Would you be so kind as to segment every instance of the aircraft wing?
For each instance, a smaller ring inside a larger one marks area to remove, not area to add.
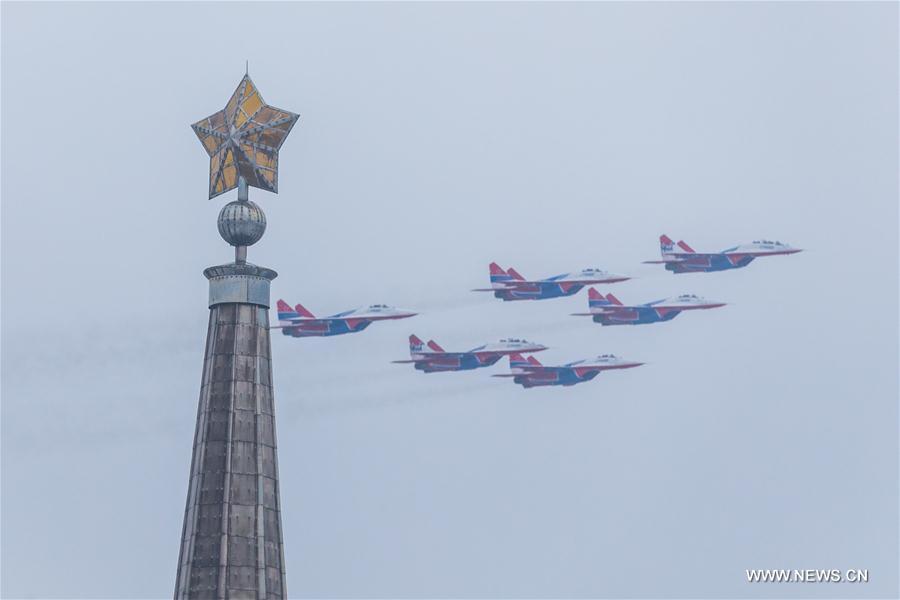
[[[571,280],[563,282],[564,283],[590,285],[608,283],[606,282],[620,281],[630,279],[627,277],[623,277],[611,276],[606,279],[595,279],[575,280]]]
[[[536,284],[541,283],[547,284],[568,285],[570,286],[575,285],[592,285],[623,281],[630,278],[611,274],[607,277],[602,279],[592,278],[575,278],[552,280],[546,280],[537,282],[533,282]]]
[[[339,315],[318,318],[302,317],[291,318],[289,324],[283,324],[275,326],[270,326],[270,329],[285,328],[292,328],[301,327],[305,325],[310,325],[314,326],[318,325],[323,326],[329,322],[343,321],[347,323],[351,328],[362,322],[368,322],[382,320],[398,319],[414,315],[381,315],[364,314],[358,315],[339,316]]]
[[[513,290],[524,287],[531,287],[538,286],[543,283],[555,283],[551,281],[536,281],[514,280],[512,281],[505,281],[495,283],[499,287],[473,289],[472,291],[492,291]]]
[[[602,284],[621,279],[615,277],[611,277],[606,279],[582,279],[536,280],[532,281],[528,280],[520,280],[497,282],[498,287],[490,288],[480,288],[471,290],[489,292],[522,290],[527,291],[535,291],[546,285],[573,286],[584,286],[596,284]]]
[[[422,355],[421,357],[414,360],[392,361],[396,363],[407,363],[426,362],[441,359],[448,359],[458,358],[472,353],[460,352],[429,352]]]
[[[578,377],[582,377],[592,372],[599,372],[603,370],[602,368],[595,366],[589,366],[577,367],[570,367]]]
[[[358,315],[338,317],[329,317],[328,320],[337,321],[357,322],[364,321],[373,321],[386,320],[399,319],[414,316],[413,314],[393,315],[363,314]]]
[[[621,305],[607,305],[605,306],[599,306],[595,312],[575,313],[571,313],[572,316],[586,316],[609,315],[617,313],[633,311],[640,307],[627,306]]]
[[[495,374],[491,377],[504,377],[506,378],[534,374],[546,369],[543,365],[541,366],[534,365],[534,366],[528,365],[530,366],[517,366],[516,368],[524,372],[519,373],[513,373]]]
[[[329,320],[334,320],[330,318],[325,319],[319,318],[298,317],[290,319],[290,324],[270,325],[270,329],[294,328],[301,327],[304,325],[324,325]]]

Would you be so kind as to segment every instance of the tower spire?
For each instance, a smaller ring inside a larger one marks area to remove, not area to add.
[[[210,156],[210,198],[238,187],[238,198],[224,206],[217,219],[220,236],[235,248],[235,262],[207,268],[203,273],[209,281],[209,321],[189,482],[174,595],[177,600],[197,598],[285,599],[286,593],[269,327],[270,283],[278,274],[273,270],[246,262],[247,247],[260,240],[267,226],[262,208],[249,200],[249,186],[277,192],[277,151],[299,116],[267,106],[246,74],[225,109],[192,126]]]

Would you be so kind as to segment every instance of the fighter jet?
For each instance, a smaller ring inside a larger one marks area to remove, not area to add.
[[[510,374],[495,374],[493,377],[511,377],[515,383],[527,388],[558,385],[571,386],[591,380],[602,371],[638,367],[645,363],[627,361],[611,354],[604,354],[592,359],[581,360],[558,366],[545,366],[533,357],[524,358],[519,354],[511,354],[510,359]]]
[[[520,353],[531,353],[546,350],[545,346],[520,339],[502,339],[498,342],[479,346],[464,352],[447,352],[433,340],[429,340],[426,345],[416,335],[410,335],[409,340],[409,348],[411,360],[396,360],[391,362],[401,364],[414,364],[415,369],[426,373],[469,370],[490,366],[499,361],[502,356]]]
[[[588,268],[576,273],[566,273],[539,280],[527,280],[513,268],[504,270],[495,263],[489,265],[491,287],[471,290],[481,292],[493,292],[495,297],[505,301],[528,300],[540,300],[574,295],[587,285],[614,283],[629,280],[627,276],[608,272],[598,269]]]
[[[757,257],[793,254],[802,251],[777,241],[759,240],[733,247],[717,253],[701,253],[694,251],[685,241],[680,241],[676,244],[665,235],[659,237],[662,260],[652,261],[645,261],[646,264],[665,264],[665,269],[674,273],[709,272],[720,271],[745,267]]]
[[[590,312],[584,313],[573,313],[574,316],[592,316],[594,322],[604,325],[621,325],[628,324],[635,325],[668,321],[679,315],[682,311],[717,308],[725,305],[725,303],[710,301],[695,295],[688,294],[638,305],[624,305],[611,293],[605,296],[592,287],[588,291]]]
[[[375,321],[403,319],[415,316],[417,313],[392,307],[382,304],[377,304],[366,307],[347,311],[324,317],[316,317],[299,303],[293,309],[284,300],[278,300],[277,309],[279,325],[269,327],[273,329],[282,329],[283,335],[294,337],[325,337],[362,331]]]

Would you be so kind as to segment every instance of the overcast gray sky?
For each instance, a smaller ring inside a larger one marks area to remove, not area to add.
[[[269,216],[269,229],[249,259],[279,271],[271,293],[324,314],[378,301],[422,310],[416,319],[373,326],[361,334],[329,339],[273,339],[288,590],[296,597],[897,597],[898,591],[898,5],[894,3],[450,4],[6,4],[2,5],[2,590],[4,597],[167,597],[173,589],[198,395],[207,310],[203,268],[232,258],[214,223],[225,198],[206,201],[208,158],[188,125],[222,108],[244,72],[244,59],[267,102],[303,115],[282,149],[279,195],[250,190]],[[629,303],[690,291],[730,305],[653,326],[606,328],[567,315],[586,309],[586,297],[507,304],[467,290],[484,286],[492,259],[535,278],[595,265],[637,277],[606,289]],[[388,361],[405,357],[411,332],[457,350],[512,334],[550,345],[540,358],[552,364],[608,352],[650,363],[571,388],[525,390],[489,375],[506,367],[426,376]],[[640,261],[658,257],[657,235],[664,233],[707,251],[768,236],[809,250],[726,273],[675,276]],[[869,569],[869,584],[747,584],[748,568]]]

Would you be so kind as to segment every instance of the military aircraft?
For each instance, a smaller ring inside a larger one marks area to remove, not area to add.
[[[592,359],[581,360],[558,366],[544,366],[538,360],[531,356],[526,359],[520,354],[511,354],[510,359],[510,374],[496,374],[492,377],[511,377],[515,383],[527,388],[542,386],[571,386],[591,380],[602,371],[638,367],[645,363],[627,361],[611,354],[604,354]]]
[[[433,340],[429,340],[426,345],[416,335],[410,335],[409,340],[409,348],[411,360],[396,360],[391,362],[401,364],[414,364],[415,369],[428,373],[436,372],[469,370],[492,365],[499,361],[502,356],[519,353],[530,353],[542,351],[547,348],[543,345],[532,343],[522,339],[502,339],[498,342],[479,346],[464,352],[447,352]]]
[[[643,261],[647,264],[665,264],[665,269],[675,274],[697,272],[712,272],[745,267],[757,257],[794,254],[802,251],[777,241],[759,240],[733,247],[717,253],[700,253],[695,251],[683,241],[679,241],[676,245],[666,234],[659,237],[662,260]]]
[[[592,287],[588,290],[590,312],[584,313],[573,313],[574,316],[592,316],[594,322],[604,325],[620,325],[629,324],[634,325],[667,321],[676,317],[683,311],[689,310],[710,309],[725,306],[725,303],[709,301],[695,295],[687,294],[637,305],[624,305],[611,293],[605,296]]]
[[[362,331],[375,321],[403,319],[415,316],[417,313],[392,307],[382,304],[376,304],[323,317],[316,317],[299,303],[293,309],[284,300],[278,300],[277,309],[279,325],[269,327],[273,329],[282,329],[283,335],[294,337],[325,337]]]
[[[540,300],[574,295],[587,285],[614,283],[629,280],[627,276],[608,272],[598,269],[588,268],[576,273],[566,273],[538,280],[527,280],[513,268],[504,270],[495,263],[489,265],[491,287],[471,290],[481,292],[493,292],[495,297],[505,301],[528,300]]]

